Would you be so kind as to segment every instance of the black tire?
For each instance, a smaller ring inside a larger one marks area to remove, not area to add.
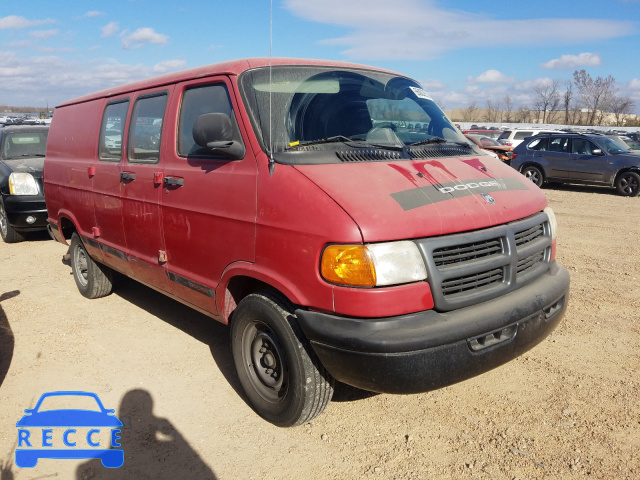
[[[17,231],[9,224],[7,216],[5,211],[4,206],[2,201],[0,201],[0,235],[5,243],[16,243],[24,241],[25,239],[24,235]]]
[[[540,188],[544,182],[544,177],[542,172],[537,166],[529,165],[522,169],[521,172],[524,176],[535,184]]]
[[[273,292],[263,292],[249,295],[240,302],[231,319],[231,346],[237,374],[250,405],[258,415],[277,426],[286,427],[298,425],[309,421],[321,413],[331,400],[334,388],[334,380],[321,364],[301,331],[288,301]]]
[[[72,236],[70,247],[70,259],[72,271],[76,285],[81,294],[87,298],[93,299],[103,297],[109,295],[113,289],[113,271],[107,267],[101,264],[96,262],[90,257],[78,235],[75,232]]]
[[[628,171],[622,173],[617,176],[615,183],[615,187],[618,193],[623,196],[634,197],[640,195],[640,175],[635,172]]]

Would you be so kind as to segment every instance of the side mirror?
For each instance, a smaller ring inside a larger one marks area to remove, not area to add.
[[[603,151],[600,149],[596,149],[592,150],[592,152],[593,155],[602,156],[604,155]]]
[[[208,113],[197,117],[192,130],[193,137],[196,143],[201,147],[208,149],[215,154],[223,155],[231,159],[240,159],[244,157],[245,153],[245,146],[234,136],[234,127],[230,117],[222,113]]]

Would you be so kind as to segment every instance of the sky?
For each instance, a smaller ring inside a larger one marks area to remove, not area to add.
[[[267,0],[201,1],[135,0],[84,1],[65,0],[4,1],[0,2],[0,105],[50,107],[85,94],[148,77],[232,59],[263,56],[312,58],[347,61],[393,70],[418,80],[443,109],[465,108],[474,102],[479,108],[504,101],[507,94],[515,106],[533,107],[535,86],[559,79],[561,87],[572,79],[574,70],[585,69],[593,78],[613,76],[619,95],[631,97],[635,103],[634,113],[640,114],[640,0],[494,0],[485,3],[475,0]]]

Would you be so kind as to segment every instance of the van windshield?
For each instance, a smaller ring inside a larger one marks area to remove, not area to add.
[[[373,148],[401,152],[411,146],[426,145],[438,146],[453,143],[469,148],[467,141],[418,83],[408,78],[371,70],[308,66],[276,66],[253,69],[242,74],[239,80],[241,91],[257,136],[265,151],[284,163],[307,163],[308,156],[288,154],[311,150],[315,152],[351,148]]]

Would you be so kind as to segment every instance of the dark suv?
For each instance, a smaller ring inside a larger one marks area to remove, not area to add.
[[[0,235],[5,243],[14,243],[24,240],[24,233],[37,230],[46,230],[47,222],[47,213],[44,196],[42,178],[45,152],[49,126],[33,125],[16,125],[0,128]]]
[[[514,149],[511,166],[520,172],[540,187],[545,181],[561,183],[572,183],[590,185],[600,185],[614,187],[621,196],[637,196],[640,192],[640,155],[633,153],[608,137],[598,134],[555,133],[551,134],[541,134],[526,139]]]

